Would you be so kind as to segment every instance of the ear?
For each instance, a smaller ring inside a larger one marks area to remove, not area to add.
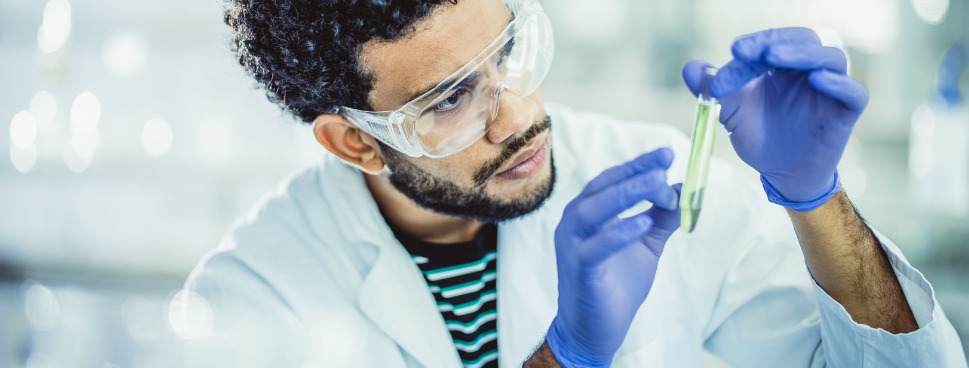
[[[357,128],[345,118],[338,114],[324,114],[319,116],[314,120],[313,131],[316,138],[326,149],[346,162],[359,168],[367,173],[374,174],[382,171],[385,167],[385,163],[379,153],[379,146],[373,137]]]

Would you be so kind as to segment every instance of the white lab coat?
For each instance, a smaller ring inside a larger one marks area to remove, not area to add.
[[[386,225],[364,183],[362,173],[327,154],[321,162],[291,177],[230,228],[219,247],[204,258],[185,285],[205,297],[214,312],[215,330],[192,358],[210,366],[454,368],[461,364],[441,316],[419,270]],[[931,286],[888,239],[880,235],[921,329],[900,336],[854,323],[844,309],[815,285],[808,273],[790,221],[781,207],[769,203],[758,181],[721,161],[713,160],[703,211],[694,233],[676,232],[669,240],[660,261],[654,284],[614,359],[614,367],[702,367],[702,349],[713,352],[736,367],[966,367],[960,341],[935,300]],[[602,115],[577,113],[551,104],[546,108],[552,119],[552,153],[558,179],[550,200],[533,214],[499,225],[497,267],[499,364],[505,367],[518,366],[540,344],[556,311],[557,289],[553,233],[565,205],[603,170],[660,147],[671,147],[677,155],[669,176],[671,182],[683,181],[689,146],[685,136],[669,126],[620,122]]]

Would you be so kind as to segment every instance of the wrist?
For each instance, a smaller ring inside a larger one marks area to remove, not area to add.
[[[607,359],[597,359],[587,356],[591,354],[584,354],[582,349],[575,344],[565,333],[564,329],[559,326],[561,319],[557,316],[553,321],[546,336],[546,342],[550,350],[561,367],[568,368],[605,368],[610,366],[612,362],[612,355]]]
[[[543,341],[542,345],[523,363],[523,368],[560,368],[561,366],[556,359],[549,347],[547,341]]]
[[[825,190],[812,199],[800,201],[792,201],[788,199],[775,187],[771,183],[762,173],[760,177],[763,187],[770,202],[780,205],[799,212],[807,212],[812,211],[825,204],[841,190],[841,185],[839,176],[836,169]]]

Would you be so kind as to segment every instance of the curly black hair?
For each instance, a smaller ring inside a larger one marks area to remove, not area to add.
[[[409,34],[417,23],[426,18],[446,2],[452,4],[458,0],[225,0],[225,21],[233,30],[232,45],[240,63],[266,92],[268,99],[302,121],[310,123],[321,114],[332,112],[334,107],[343,106],[372,111],[368,96],[374,80],[358,62],[362,45],[370,40],[393,41]]]

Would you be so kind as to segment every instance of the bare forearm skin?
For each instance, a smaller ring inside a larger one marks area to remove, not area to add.
[[[561,368],[561,367],[555,358],[547,343],[545,342],[523,363],[523,368]]]
[[[787,208],[810,273],[816,282],[824,291],[845,308],[855,322],[875,328],[881,328],[894,334],[915,331],[918,326],[886,254],[877,238],[855,209],[842,190],[821,207],[809,212],[798,212]]]

